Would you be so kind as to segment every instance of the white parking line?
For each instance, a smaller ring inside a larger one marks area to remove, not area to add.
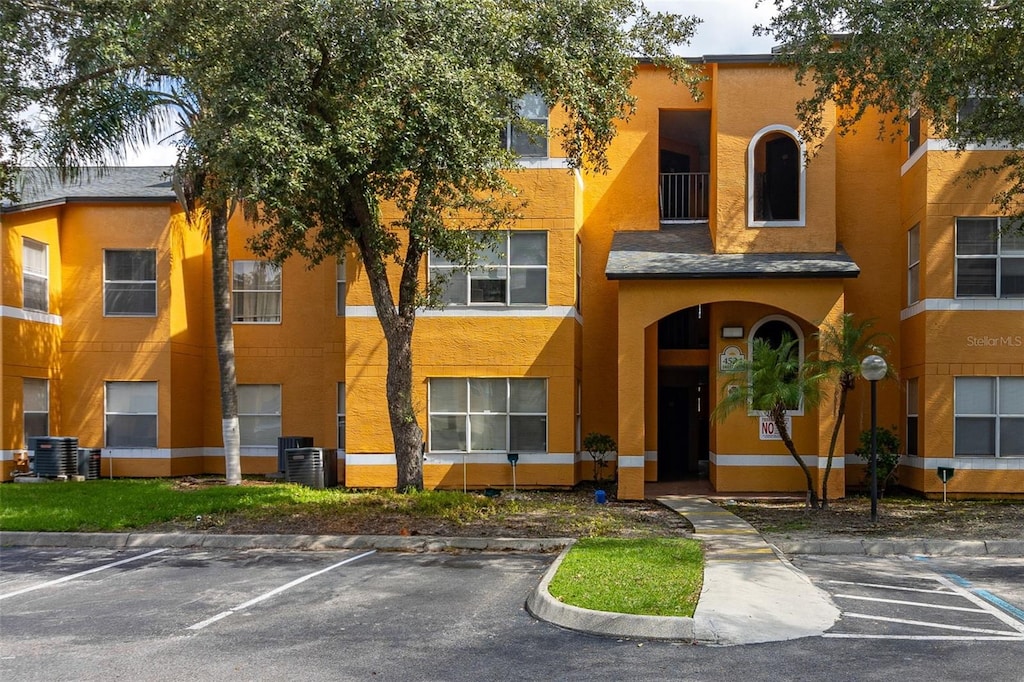
[[[1008,625],[1018,632],[1024,635],[1024,624],[977,595],[969,590],[957,585],[947,578],[937,575],[934,579],[940,583],[947,586],[968,600],[982,607],[982,609],[1004,623]]]
[[[839,584],[889,590],[920,593],[935,594],[948,594],[952,591],[946,588],[930,589],[904,587],[892,585],[848,581],[830,580],[828,582],[832,584]]]
[[[887,599],[855,595],[840,594],[836,594],[835,597],[865,601],[904,605],[935,609],[958,611],[978,613],[992,613],[987,609],[981,609],[966,607],[954,606],[899,600]]]
[[[266,593],[228,610],[188,627],[189,630],[200,630],[232,614],[236,613],[317,576],[375,553],[377,550],[371,550],[362,554],[349,558],[280,586]]]
[[[1005,636],[1012,637],[1018,636],[1017,633],[1004,630],[997,630],[931,622],[897,618],[866,614],[854,613],[843,613],[842,618],[857,618],[870,620],[912,625],[931,628]]]
[[[1017,642],[1024,641],[1024,637],[1013,635],[1006,636],[966,635],[900,635],[876,634],[830,633],[825,633],[821,637],[828,638],[896,640],[931,641],[1004,641]]]
[[[168,548],[162,548],[139,555],[121,560],[57,579],[5,594],[0,595],[0,600],[19,595],[36,590],[66,582],[77,578],[121,565],[152,556],[167,551]]]

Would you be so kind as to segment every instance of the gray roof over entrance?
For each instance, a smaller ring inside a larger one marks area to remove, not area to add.
[[[615,233],[606,268],[606,277],[611,280],[650,279],[754,279],[777,278],[856,278],[860,272],[859,266],[841,249],[833,253],[715,253],[707,227],[701,226],[671,228],[659,231],[628,231]]]

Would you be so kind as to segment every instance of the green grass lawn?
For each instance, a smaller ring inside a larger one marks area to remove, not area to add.
[[[401,496],[391,491],[354,492],[343,489],[318,490],[291,484],[228,487],[224,485],[197,486],[192,489],[182,489],[174,479],[134,479],[78,482],[0,485],[0,531],[124,531],[172,521],[190,521],[200,516],[242,513],[254,518],[286,517],[294,513],[370,514],[384,510],[457,521],[485,514],[492,503],[488,498],[447,491],[431,491]]]
[[[572,547],[549,586],[550,595],[568,604],[595,610],[629,614],[692,617],[700,594],[703,576],[703,555],[699,541],[678,538],[624,539],[606,538],[588,538],[581,540]]]

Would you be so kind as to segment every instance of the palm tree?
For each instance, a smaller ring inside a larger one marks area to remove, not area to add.
[[[826,381],[835,382],[836,404],[835,420],[830,441],[826,466],[823,478],[821,505],[822,509],[828,509],[828,484],[836,446],[844,420],[848,395],[854,388],[860,372],[860,362],[866,355],[877,354],[885,357],[888,353],[888,347],[879,344],[892,341],[892,337],[884,332],[871,332],[875,320],[871,319],[860,322],[855,321],[853,313],[844,313],[836,324],[824,326],[815,336],[818,340],[818,352],[808,363],[811,371],[826,376]]]
[[[241,484],[241,473],[235,359],[232,327],[227,226],[233,204],[231,190],[218,182],[212,169],[216,151],[204,148],[193,133],[201,120],[203,96],[168,62],[154,56],[153,46],[127,28],[122,35],[110,28],[111,17],[100,8],[80,11],[74,29],[51,29],[54,41],[59,41],[60,48],[51,53],[59,58],[59,68],[48,69],[36,88],[36,103],[43,112],[40,149],[43,160],[56,166],[61,180],[74,179],[87,166],[103,167],[124,159],[126,149],[144,147],[163,135],[177,139],[179,155],[172,174],[176,193],[190,223],[198,222],[207,227],[212,249],[215,332],[220,381],[226,481],[230,485]],[[43,10],[34,20],[43,21]]]
[[[736,409],[752,410],[764,413],[773,423],[784,444],[803,472],[806,480],[808,505],[813,508],[818,508],[818,495],[811,472],[797,451],[786,423],[786,412],[802,404],[808,407],[816,406],[820,399],[819,387],[824,376],[812,371],[811,366],[801,366],[798,350],[798,340],[785,333],[777,347],[764,339],[755,338],[750,359],[739,360],[732,365],[724,383],[721,398],[712,415],[721,422]]]

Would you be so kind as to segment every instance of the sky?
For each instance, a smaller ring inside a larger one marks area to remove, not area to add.
[[[769,0],[764,0],[758,7],[756,0],[646,0],[645,4],[652,11],[656,11],[695,15],[703,19],[690,45],[678,50],[683,55],[689,57],[728,54],[758,54],[770,52],[773,43],[769,38],[752,36],[754,24],[767,23],[774,11],[774,4]],[[175,159],[174,146],[154,145],[131,154],[125,163],[133,166],[172,165]]]

